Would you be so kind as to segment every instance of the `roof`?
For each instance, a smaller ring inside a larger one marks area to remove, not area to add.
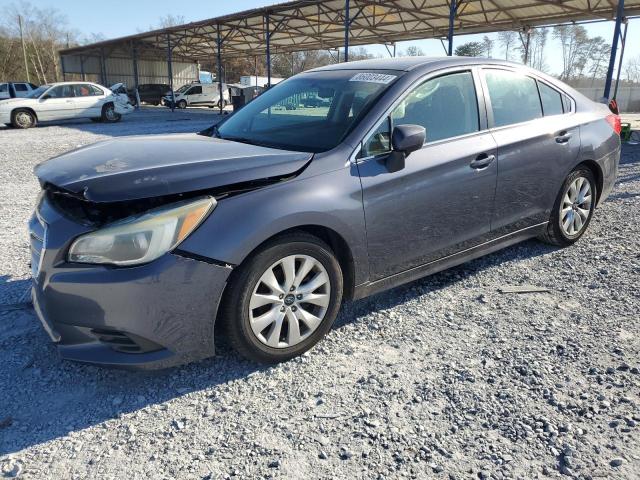
[[[175,57],[193,60],[210,60],[215,57],[219,30],[223,54],[227,57],[265,54],[266,48],[266,31],[270,32],[271,52],[285,52],[342,47],[344,43],[345,0],[296,0],[223,16],[63,50],[62,55],[99,55],[104,50],[105,55],[130,57],[132,49],[136,47],[139,58],[166,58],[169,39]],[[615,18],[616,0],[460,0],[456,12],[454,29],[456,35],[504,30],[520,30],[525,27]],[[350,46],[430,38],[442,38],[447,35],[449,20],[449,0],[349,0]],[[640,0],[625,0],[625,12],[627,16],[640,14]]]

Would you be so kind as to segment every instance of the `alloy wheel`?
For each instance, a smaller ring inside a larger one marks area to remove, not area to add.
[[[588,221],[591,212],[592,200],[592,192],[591,185],[588,179],[584,177],[577,177],[569,186],[566,192],[561,203],[560,220],[561,226],[566,236],[573,237],[581,233]]]
[[[250,298],[249,313],[250,325],[253,333],[260,342],[272,348],[287,348],[297,345],[311,335],[321,324],[329,308],[331,288],[329,276],[326,269],[319,260],[307,255],[290,255],[275,262],[263,273],[256,285]]]

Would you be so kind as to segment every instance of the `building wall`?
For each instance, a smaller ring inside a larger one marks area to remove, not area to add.
[[[640,112],[640,85],[636,86],[619,86],[617,93],[617,100],[620,112]],[[603,87],[579,87],[575,89],[594,101],[600,101],[603,94]],[[613,86],[610,94],[613,95]]]
[[[100,57],[87,57],[82,60],[79,56],[63,56],[62,61],[67,80],[81,80],[83,70],[86,80],[102,83]],[[133,61],[129,58],[119,58],[105,57],[105,63],[106,77],[104,81],[106,87],[121,82],[126,83],[128,87],[133,87],[135,83],[134,76]],[[148,83],[164,83],[169,84],[167,61],[151,60],[138,60],[138,72],[139,84]],[[194,63],[175,60],[172,64],[174,89],[198,79],[198,65]]]

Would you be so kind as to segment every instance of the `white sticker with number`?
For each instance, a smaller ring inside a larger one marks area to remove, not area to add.
[[[349,81],[357,81],[374,83],[387,84],[394,80],[397,77],[394,75],[375,73],[366,73],[362,72],[364,73],[359,73],[353,76]]]

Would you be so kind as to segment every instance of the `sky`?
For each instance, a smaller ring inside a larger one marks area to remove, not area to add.
[[[41,8],[53,7],[62,12],[67,18],[70,26],[85,35],[101,33],[107,38],[114,38],[147,30],[159,21],[160,17],[170,14],[183,16],[187,22],[200,20],[279,3],[277,0],[242,0],[224,1],[220,0],[194,1],[183,4],[174,0],[110,0],[103,6],[92,8],[98,5],[76,0],[30,0],[31,5]],[[640,55],[640,19],[632,19],[629,23],[629,29],[625,59]],[[437,56],[445,55],[440,40],[432,39],[397,43],[397,49],[404,50],[411,45],[419,46],[426,55]],[[546,50],[546,61],[551,73],[559,73],[562,69],[559,47],[550,37]],[[590,36],[602,36],[609,44],[613,37],[614,22],[605,22],[585,25]],[[454,37],[454,48],[462,43],[481,40],[483,35],[462,35]],[[381,45],[369,45],[366,49],[374,54],[388,56],[387,50]],[[3,6],[11,4],[15,0],[0,0],[0,12]],[[501,52],[496,42],[493,56],[499,57]],[[496,39],[496,34],[489,34],[490,38]]]

